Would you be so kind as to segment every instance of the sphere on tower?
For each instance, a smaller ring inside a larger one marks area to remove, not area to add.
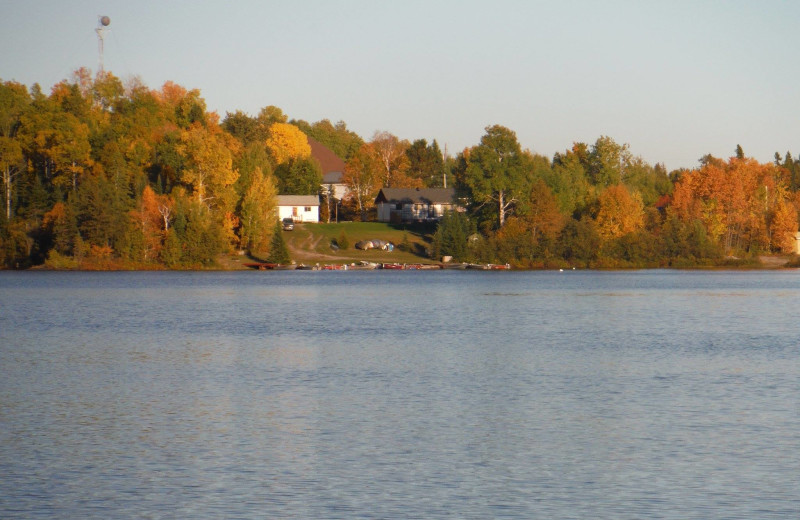
[[[107,16],[102,16],[100,19],[100,23],[104,26],[108,26],[110,23],[110,18]]]

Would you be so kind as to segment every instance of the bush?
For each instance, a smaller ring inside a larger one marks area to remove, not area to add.
[[[343,250],[345,250],[349,248],[350,247],[350,243],[348,238],[343,229],[336,240],[336,243],[339,248]]]
[[[48,254],[47,260],[44,263],[47,268],[60,270],[67,269],[76,269],[78,266],[78,262],[72,257],[60,254],[57,250],[53,249]]]

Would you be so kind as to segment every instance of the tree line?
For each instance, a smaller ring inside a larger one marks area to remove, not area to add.
[[[134,79],[125,84],[111,73],[80,69],[45,93],[38,87],[0,80],[0,167],[4,208],[0,217],[0,264],[14,269],[43,264],[58,268],[194,268],[213,265],[220,254],[242,249],[265,259],[275,247],[275,210],[277,194],[317,194],[328,200],[334,195],[323,188],[321,166],[311,155],[308,137],[317,140],[346,161],[342,179],[350,192],[340,205],[345,216],[367,220],[374,217],[374,200],[381,187],[454,187],[465,212],[446,216],[433,237],[431,255],[510,263],[525,267],[569,265],[590,266],[649,266],[718,264],[731,257],[747,258],[762,253],[793,251],[798,222],[800,163],[788,152],[766,165],[746,157],[739,146],[731,159],[703,156],[697,169],[668,172],[661,164],[650,165],[605,135],[591,144],[577,143],[550,158],[522,149],[513,131],[500,125],[488,126],[478,144],[450,156],[433,139],[403,140],[383,130],[365,141],[342,122],[290,120],[278,107],[266,106],[254,117],[238,110],[221,118],[208,110],[200,93],[169,82],[154,90]],[[321,204],[322,219],[329,219],[330,204]]]

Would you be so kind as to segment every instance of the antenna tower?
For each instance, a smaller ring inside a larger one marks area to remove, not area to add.
[[[99,62],[99,66],[98,73],[104,72],[104,63],[103,59],[104,49],[104,38],[107,31],[109,30],[108,27],[110,23],[110,18],[107,16],[98,16],[98,25],[95,30],[97,34],[98,38]]]

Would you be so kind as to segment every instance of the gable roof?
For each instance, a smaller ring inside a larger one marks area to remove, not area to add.
[[[394,203],[437,204],[451,204],[455,203],[455,188],[382,188],[377,195],[375,203]]]
[[[343,172],[339,171],[333,171],[323,175],[323,184],[342,184]]]
[[[319,198],[317,195],[277,195],[277,202],[278,206],[320,206]]]
[[[320,164],[324,179],[327,174],[337,173],[341,174],[344,170],[345,162],[330,149],[321,143],[311,137],[307,137],[311,150],[311,154]]]

